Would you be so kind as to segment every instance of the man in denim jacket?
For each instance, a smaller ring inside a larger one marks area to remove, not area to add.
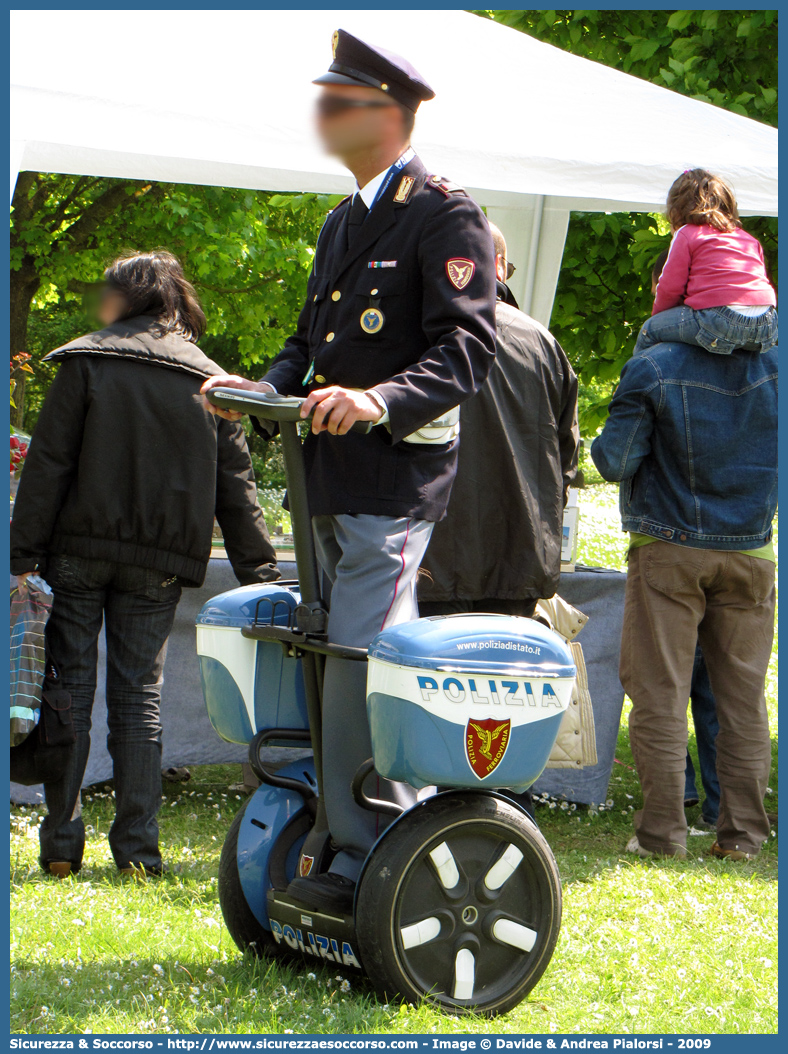
[[[739,860],[755,857],[770,831],[763,803],[772,755],[763,687],[773,640],[775,605],[775,569],[771,526],[777,503],[777,347],[763,354],[741,350],[721,358],[689,344],[659,344],[626,363],[603,431],[591,446],[591,456],[604,479],[619,482],[622,528],[631,533],[620,669],[621,681],[633,704],[629,724],[631,746],[643,790],[644,808],[635,814],[635,836],[626,848],[641,855],[685,855],[687,830],[683,806],[688,706],[696,643],[702,647],[718,708],[717,769],[722,796],[713,855]]]

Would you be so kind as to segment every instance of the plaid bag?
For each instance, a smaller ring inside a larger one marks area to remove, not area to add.
[[[45,656],[45,629],[52,605],[52,590],[38,575],[30,575],[27,580],[26,589],[21,594],[18,588],[12,589],[10,597],[10,648],[11,670],[10,701],[10,747],[20,745],[34,729],[39,720],[46,661]]]
[[[11,592],[11,732],[10,773],[12,782],[30,785],[57,780],[62,776],[75,741],[70,693],[59,686],[59,669],[46,654],[45,631],[52,604],[52,593],[48,585],[38,576],[29,576],[24,594],[15,589]]]

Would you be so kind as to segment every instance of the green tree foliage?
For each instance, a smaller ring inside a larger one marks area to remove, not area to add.
[[[698,99],[777,126],[777,11],[694,10],[690,11],[615,9],[590,11],[506,11],[478,12],[562,49]]]
[[[775,11],[716,11],[616,10],[594,11],[484,11],[476,12],[555,46],[686,95],[775,126],[777,122],[777,15]],[[650,274],[654,258],[670,243],[669,229],[661,217],[634,213],[598,214],[572,213],[550,327],[573,362],[581,380],[581,424],[584,434],[593,434],[604,419],[611,391],[632,349],[640,324],[651,312]],[[748,218],[743,226],[763,242],[772,280],[777,283],[777,220],[773,218]]]
[[[195,284],[208,317],[208,335],[201,345],[229,369],[251,368],[275,355],[294,326],[312,260],[316,235],[333,198],[311,194],[285,195],[224,188],[159,184],[24,172],[20,175],[13,201],[11,221],[11,353],[30,351],[35,361],[53,347],[95,327],[94,309],[104,267],[121,251],[167,247],[181,259],[188,278]],[[31,425],[51,371],[36,371],[37,387],[28,386],[26,425]],[[22,425],[21,385],[16,383],[16,423]]]
[[[626,360],[630,357],[640,325],[650,313],[652,304],[650,277],[655,259],[669,243],[668,224],[659,217],[641,213],[624,214],[574,213],[570,222],[550,329],[568,353],[580,380],[581,429],[584,435],[593,434],[605,418],[611,394]]]

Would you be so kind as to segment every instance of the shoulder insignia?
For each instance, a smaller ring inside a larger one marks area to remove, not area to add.
[[[407,201],[415,182],[415,177],[405,175],[402,179],[394,196],[393,201],[396,203],[404,203]]]
[[[440,191],[446,196],[452,193],[458,193],[468,196],[464,188],[450,181],[444,177],[433,175],[428,179],[427,184]]]
[[[446,261],[446,271],[449,279],[456,289],[463,290],[470,282],[475,272],[475,263],[469,259],[463,258],[454,258]]]

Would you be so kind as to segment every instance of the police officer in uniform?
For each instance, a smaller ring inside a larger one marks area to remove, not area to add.
[[[382,628],[417,618],[415,578],[435,523],[444,516],[457,466],[459,405],[481,387],[494,360],[496,280],[492,236],[482,209],[459,187],[427,171],[408,143],[417,107],[435,94],[408,61],[338,30],[333,39],[334,58],[328,73],[318,78],[317,131],[328,153],[338,157],[356,178],[356,189],[330,213],[319,236],[305,301],[295,332],[259,383],[232,376],[213,378],[203,387],[227,386],[307,396],[302,415],[315,414],[304,448],[310,505],[319,564],[330,587],[329,641],[365,648]],[[387,819],[356,806],[349,789],[354,772],[371,754],[365,703],[366,664],[331,658],[326,661],[323,697],[323,793],[332,839],[339,849],[325,874],[310,873],[304,860],[288,892],[312,909],[351,911],[355,882],[363,860]],[[380,780],[375,795],[408,805],[416,798],[413,788]],[[357,420],[375,424],[367,435],[348,431]]]

